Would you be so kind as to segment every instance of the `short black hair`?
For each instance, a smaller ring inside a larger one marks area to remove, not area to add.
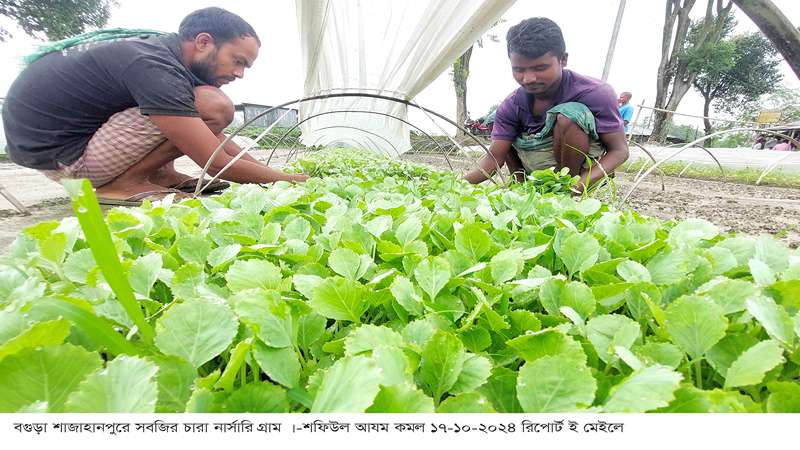
[[[556,23],[549,19],[541,17],[526,19],[510,28],[506,36],[508,56],[514,53],[533,59],[540,57],[548,52],[552,52],[555,57],[562,58],[566,53],[565,44],[561,29]]]
[[[260,47],[261,42],[252,26],[239,16],[222,8],[216,7],[209,7],[194,11],[185,17],[180,23],[178,34],[183,41],[194,40],[198,34],[206,32],[211,35],[218,46],[237,38],[248,36],[255,38]]]

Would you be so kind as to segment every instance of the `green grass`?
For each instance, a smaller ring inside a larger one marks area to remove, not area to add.
[[[688,178],[741,183],[754,185],[763,172],[764,168],[735,168],[725,167],[724,178],[717,165],[699,164],[693,164],[680,175],[683,178]],[[787,172],[780,169],[775,169],[762,179],[760,185],[787,187],[800,188],[800,172]],[[687,164],[686,162],[667,162],[659,166],[662,173],[668,176],[678,176],[683,171]],[[633,174],[637,173],[641,167],[642,161],[628,161],[619,168],[620,171]]]

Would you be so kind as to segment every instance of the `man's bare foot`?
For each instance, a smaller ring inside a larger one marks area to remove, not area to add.
[[[184,182],[190,179],[194,179],[194,177],[177,171],[171,165],[161,168],[149,177],[149,182],[157,185],[166,186],[164,187],[174,186]]]
[[[118,179],[96,188],[96,193],[98,197],[123,200],[144,192],[150,192],[169,191],[170,189],[165,186],[144,181],[140,181],[135,183],[128,183],[122,182]]]

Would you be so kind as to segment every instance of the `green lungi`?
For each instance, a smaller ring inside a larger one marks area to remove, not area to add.
[[[579,126],[589,137],[589,156],[591,160],[598,160],[605,152],[604,146],[600,141],[596,129],[595,117],[586,105],[576,102],[569,102],[557,105],[547,111],[544,129],[536,133],[525,133],[518,137],[512,144],[518,155],[526,172],[554,167],[557,165],[553,152],[553,132],[558,114],[564,115]],[[590,164],[588,157],[583,164],[583,169],[588,169]]]

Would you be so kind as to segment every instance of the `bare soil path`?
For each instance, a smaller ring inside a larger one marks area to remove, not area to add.
[[[651,177],[642,182],[629,200],[628,205],[643,214],[664,219],[683,219],[692,217],[703,218],[717,225],[725,231],[746,233],[755,235],[770,234],[782,240],[790,246],[796,248],[800,243],[800,189],[742,184],[725,182],[668,177],[664,178],[666,190],[662,192],[659,177]],[[621,174],[617,179],[617,185],[621,192],[626,193],[632,188],[632,174]]]

